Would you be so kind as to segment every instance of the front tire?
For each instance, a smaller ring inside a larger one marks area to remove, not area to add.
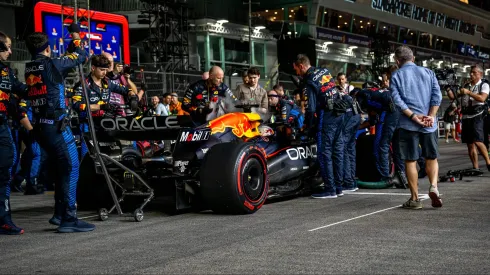
[[[262,207],[267,197],[269,186],[269,180],[267,172],[267,163],[264,155],[260,149],[249,143],[221,143],[212,147],[206,155],[200,170],[201,192],[202,196],[205,202],[215,213],[238,214],[252,214]]]

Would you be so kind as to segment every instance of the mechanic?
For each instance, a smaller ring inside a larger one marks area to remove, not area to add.
[[[289,100],[289,97],[286,95],[285,94],[283,86],[281,84],[277,84],[273,86],[273,89],[281,99],[288,100]]]
[[[387,186],[393,186],[393,180],[390,176],[389,155],[390,147],[399,119],[400,113],[396,108],[393,102],[389,88],[389,77],[387,72],[382,75],[382,88],[376,88],[376,87],[359,90],[354,90],[353,94],[363,110],[369,115],[369,119],[361,124],[359,129],[363,129],[371,126],[375,126],[375,139],[373,147],[373,151],[375,156],[377,169],[382,178],[382,180],[386,182]],[[407,182],[405,174],[402,170],[398,172],[402,182],[396,186],[401,187],[407,186]]]
[[[16,161],[16,148],[13,141],[9,124],[9,119],[17,114],[12,113],[13,108],[10,103],[10,97],[17,95],[21,98],[26,96],[26,92],[27,86],[19,81],[15,76],[12,69],[5,63],[12,53],[11,48],[11,39],[4,33],[0,31],[0,70],[1,74],[0,83],[0,169],[0,234],[13,235],[19,235],[24,233],[24,230],[13,223],[11,216],[10,197],[11,171],[13,166]],[[21,123],[27,128],[31,124],[26,124],[27,118],[22,118]]]
[[[36,141],[30,130],[33,126],[29,124],[19,129],[19,137],[25,145],[25,149],[22,154],[20,163],[21,169],[21,173],[16,174],[16,179],[21,182],[25,179],[26,183],[25,195],[35,195],[44,193],[44,181],[39,180],[40,170],[41,167],[47,167],[41,161],[46,159],[41,157],[41,149],[39,145]],[[28,121],[32,120],[32,108],[28,106],[26,100],[21,100],[20,104],[20,109],[21,117],[27,117]]]
[[[343,183],[343,191],[350,192],[358,191],[356,177],[356,148],[355,144],[357,131],[361,122],[361,111],[358,103],[350,96],[350,92],[355,88],[348,84],[344,73],[339,73],[337,76],[337,80],[339,84],[337,87],[338,91],[342,94],[343,98],[347,100],[349,104],[349,106],[345,113],[343,125],[343,134],[342,134],[344,146]]]
[[[129,87],[130,85],[132,92],[126,87],[120,84],[116,84],[109,80],[106,76],[110,63],[109,59],[103,55],[94,55],[91,59],[91,72],[85,79],[89,95],[89,107],[93,117],[100,117],[106,115],[118,115],[117,111],[118,107],[110,103],[109,102],[112,93],[117,93],[123,96],[127,95],[132,96],[136,94],[133,91],[137,91],[136,85],[129,79],[127,79]],[[79,113],[79,118],[84,122],[80,124],[82,133],[86,133],[90,130],[86,118],[87,106],[85,102],[81,83],[80,82],[74,85],[75,96],[73,98],[73,109]],[[81,161],[88,151],[87,145],[82,138],[81,153]],[[137,96],[138,100],[141,99],[142,95],[141,91]]]
[[[188,112],[196,125],[203,125],[206,121],[206,116],[213,111],[209,106],[210,102],[218,102],[222,98],[227,99],[233,104],[237,104],[237,99],[228,87],[223,83],[224,73],[222,69],[218,66],[213,66],[209,72],[209,78],[206,80],[199,80],[189,86],[185,93],[184,100],[182,107],[184,111]]]
[[[55,214],[50,220],[51,225],[59,225],[57,231],[64,233],[93,231],[95,226],[77,218],[76,207],[76,194],[79,171],[79,164],[77,150],[73,134],[68,124],[70,118],[65,99],[64,76],[70,70],[87,61],[86,52],[81,46],[79,26],[73,23],[69,27],[72,39],[65,56],[51,59],[51,53],[48,37],[45,33],[35,32],[29,35],[26,40],[27,47],[34,60],[27,63],[25,73],[26,81],[29,85],[27,98],[33,110],[33,122],[36,140],[45,151],[51,165],[57,167],[55,182],[56,187],[55,196]]]
[[[269,110],[272,112],[271,121],[273,116],[275,118],[273,122],[284,122],[290,125],[294,129],[298,131],[303,127],[304,121],[304,117],[302,113],[301,114],[301,109],[292,102],[284,99],[274,90],[268,91],[268,98]]]
[[[16,150],[15,162],[11,170],[11,176],[13,179],[11,183],[11,192],[24,192],[22,185],[22,181],[16,180],[15,176],[19,171],[19,167],[21,151],[21,145],[22,141],[19,137],[19,133],[20,127],[19,118],[18,114],[20,113],[19,104],[19,98],[14,94],[12,94],[9,99],[10,103],[11,110],[10,112],[12,115],[8,121],[9,126],[11,130],[12,137]]]
[[[303,77],[303,98],[308,101],[306,112],[305,124],[304,128],[309,129],[308,134],[316,132],[317,140],[318,160],[320,164],[320,170],[325,186],[324,192],[312,195],[313,198],[336,198],[343,195],[342,189],[343,173],[343,152],[342,123],[344,118],[344,114],[348,108],[348,103],[336,89],[335,80],[331,75],[328,69],[324,68],[315,68],[311,66],[309,58],[305,55],[299,54],[293,64],[296,74]],[[318,120],[315,124],[315,112]]]
[[[260,74],[260,69],[253,67],[247,71],[248,75],[248,84],[240,84],[237,88],[235,93],[240,101],[241,101],[242,105],[253,105],[255,104],[260,106],[257,112],[266,113],[268,109],[268,105],[267,94],[266,90],[259,86]]]

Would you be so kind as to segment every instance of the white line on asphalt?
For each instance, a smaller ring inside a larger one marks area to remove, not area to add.
[[[377,211],[363,215],[345,220],[330,224],[316,228],[308,230],[310,232],[316,231],[317,230],[327,228],[336,225],[341,224],[347,222],[365,217],[379,213],[387,211],[393,209],[401,207],[403,205],[398,205],[393,207],[392,207]],[[419,195],[420,200],[422,201],[428,198],[428,195]]]
[[[410,196],[410,193],[379,193],[361,192],[352,192],[347,194],[350,196],[351,195],[387,195],[404,196]],[[419,193],[419,199],[425,199],[429,198],[427,194],[424,194],[420,195]]]

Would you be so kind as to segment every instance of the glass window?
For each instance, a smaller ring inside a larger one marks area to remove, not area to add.
[[[325,9],[323,12],[323,16],[324,22],[322,26],[323,27],[324,27],[345,31],[350,32],[350,28],[352,17],[352,15],[348,13],[338,11],[330,9]]]
[[[254,64],[257,65],[264,65],[264,44],[260,43],[254,43]]]
[[[356,16],[355,16],[353,20],[352,32],[354,33],[368,36],[375,33],[377,22],[376,20],[370,20],[372,19]]]
[[[316,18],[317,20],[316,24],[317,26],[321,26],[322,20],[323,15],[326,14],[327,11],[324,6],[320,6],[319,10],[318,8],[318,13]]]
[[[350,32],[352,17],[352,15],[348,13],[342,12],[338,12],[338,15],[337,26],[333,26],[332,28],[335,28],[342,31],[349,32]]]
[[[363,65],[357,65],[352,63],[348,63],[347,67],[347,71],[346,73],[348,80],[350,83],[355,82],[361,82],[372,81],[373,76],[369,66]]]
[[[280,21],[284,20],[284,9],[276,9],[272,10],[266,10],[252,13],[253,18],[254,17],[258,17],[260,19],[264,19],[270,21]]]
[[[417,41],[418,31],[415,31],[415,30],[402,27],[400,27],[399,43],[401,43],[409,45],[417,45]]]
[[[205,40],[204,36],[197,36],[197,51],[200,58],[204,58],[205,56]]]
[[[382,22],[380,22],[378,28],[378,33],[382,34],[388,37],[388,40],[393,41],[397,41],[398,33],[398,28],[397,26]]]
[[[307,7],[308,6],[302,5],[294,7],[290,7],[288,8],[289,18],[287,19],[297,21],[308,22],[308,18]]]
[[[431,34],[425,32],[421,32],[419,38],[419,45],[420,47],[429,48],[433,48],[435,44],[435,36],[434,36]]]
[[[224,38],[225,58],[225,62],[230,62],[248,64],[249,42],[247,41],[242,42],[239,40]]]
[[[438,37],[437,36],[436,41],[435,49],[440,51],[449,52],[451,51],[451,40],[443,37]]]
[[[459,54],[464,55],[461,51],[462,47],[463,49],[464,43],[465,42],[457,41],[453,41],[452,50],[451,48],[451,53]]]
[[[210,60],[220,61],[221,60],[220,53],[220,44],[219,46],[220,37],[214,36],[210,36]]]

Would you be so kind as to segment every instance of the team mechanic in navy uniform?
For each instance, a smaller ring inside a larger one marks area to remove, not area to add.
[[[313,198],[336,198],[343,195],[342,191],[343,171],[343,149],[344,151],[342,132],[342,127],[345,113],[348,108],[348,103],[336,89],[335,79],[331,75],[328,69],[324,68],[315,68],[311,66],[309,58],[305,55],[299,54],[296,59],[293,66],[297,74],[303,77],[303,96],[307,101],[307,105],[305,122],[305,126],[309,131],[310,137],[312,132],[316,131],[318,154],[318,159],[320,166],[320,170],[325,186],[324,192],[312,195]],[[317,117],[317,121],[315,124],[315,112]]]
[[[4,63],[12,53],[11,48],[11,39],[4,33],[0,32],[0,115],[0,234],[15,235],[19,235],[24,233],[23,229],[16,226],[13,222],[11,217],[10,196],[11,173],[14,163],[16,163],[16,148],[14,144],[11,132],[8,122],[13,116],[21,119],[20,123],[29,130],[33,130],[27,118],[19,116],[15,112],[19,109],[11,105],[10,98],[16,95],[21,98],[26,96],[27,86],[19,81],[15,76],[12,69]]]
[[[374,87],[360,90],[356,89],[352,93],[355,97],[363,110],[368,113],[369,119],[360,125],[360,130],[371,126],[375,126],[375,139],[373,147],[373,151],[375,156],[377,169],[381,176],[382,180],[386,182],[387,186],[392,186],[393,182],[390,176],[389,155],[390,145],[399,120],[400,114],[393,102],[389,85],[389,76],[383,73],[382,77],[384,84],[382,88]],[[402,171],[398,171],[401,181],[397,187],[404,188],[408,185],[405,173]]]
[[[114,115],[119,111],[112,107],[119,106],[113,103],[109,104],[111,97],[111,93],[116,93],[125,97],[129,95],[132,96],[136,94],[133,91],[137,91],[137,87],[131,80],[127,79],[128,84],[132,91],[120,84],[117,84],[112,81],[106,76],[112,62],[104,55],[96,55],[91,58],[91,72],[85,79],[89,95],[89,107],[93,117],[103,117],[107,111]],[[79,113],[79,117],[83,121],[80,125],[82,134],[89,131],[88,125],[86,121],[87,109],[87,105],[84,99],[81,82],[74,85],[73,109]],[[87,146],[82,138],[81,151],[81,161],[88,151]],[[143,94],[142,90],[138,95],[139,101]]]
[[[304,117],[301,111],[300,107],[296,106],[292,101],[284,99],[284,97],[278,94],[276,90],[272,90],[268,92],[268,102],[269,110],[272,114],[271,119],[271,122],[283,122],[288,124],[295,129],[299,130],[303,127],[304,121]],[[275,121],[272,121],[273,116]]]
[[[344,73],[339,73],[337,78],[340,85],[336,87],[343,97],[348,103],[348,107],[345,114],[342,126],[342,135],[344,148],[343,180],[343,191],[348,192],[354,192],[358,190],[357,186],[356,175],[356,145],[355,147],[356,136],[361,120],[361,111],[357,101],[350,96],[350,91],[352,91],[353,87],[345,83],[346,79]]]
[[[72,24],[69,28],[72,39],[66,55],[62,57],[51,59],[51,50],[46,33],[37,32],[30,34],[26,40],[27,47],[34,60],[26,64],[25,78],[32,84],[29,88],[28,97],[33,110],[33,122],[36,139],[47,154],[50,163],[57,166],[55,181],[55,215],[48,221],[54,225],[59,225],[57,231],[62,233],[77,232],[86,232],[94,230],[95,226],[77,218],[76,207],[76,193],[79,174],[79,163],[77,150],[74,137],[68,124],[70,119],[65,98],[64,76],[70,70],[87,61],[86,52],[81,46],[80,31],[76,24]]]
[[[238,102],[237,98],[233,94],[231,90],[223,83],[224,73],[222,69],[217,66],[213,66],[209,72],[209,78],[205,80],[199,80],[189,86],[185,94],[184,100],[182,105],[182,109],[190,114],[192,119],[196,124],[201,125],[206,122],[206,116],[213,111],[209,106],[210,102],[217,102],[221,98],[229,97],[232,103]]]

